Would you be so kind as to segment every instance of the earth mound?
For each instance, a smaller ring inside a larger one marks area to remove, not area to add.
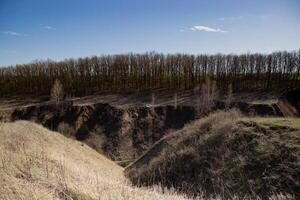
[[[186,126],[182,129],[166,136],[159,141],[135,162],[126,168],[125,173],[132,183],[139,186],[146,186],[158,184],[168,187],[174,187],[179,191],[195,196],[202,192],[207,196],[218,194],[230,199],[234,196],[238,196],[242,199],[247,198],[259,197],[263,199],[269,198],[272,194],[285,193],[296,195],[299,199],[300,183],[300,119],[292,118],[241,118],[239,112],[235,111],[228,112],[217,112],[205,118]]]
[[[41,126],[31,122],[21,121],[11,123],[0,123],[0,199],[11,200],[30,200],[34,199],[53,200],[108,200],[115,199],[126,200],[130,199],[137,200],[139,199],[152,200],[160,199],[165,200],[184,200],[188,198],[173,192],[165,190],[164,195],[159,189],[151,188],[146,189],[133,187],[129,184],[124,176],[122,168],[112,161],[103,156],[83,143],[67,138],[56,132],[49,131]]]

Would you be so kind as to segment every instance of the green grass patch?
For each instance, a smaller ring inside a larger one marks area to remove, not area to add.
[[[121,161],[116,161],[116,163],[120,166],[124,168],[131,164],[131,163],[135,161],[133,160],[123,160]]]

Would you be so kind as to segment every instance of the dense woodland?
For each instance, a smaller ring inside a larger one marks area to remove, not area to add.
[[[217,55],[159,54],[155,53],[116,55],[107,55],[96,57],[73,59],[58,62],[52,61],[44,61],[10,67],[4,67],[0,68],[0,96],[15,95],[23,95],[27,94],[36,95],[40,95],[49,94],[54,81],[58,78],[62,83],[66,92],[70,95],[80,96],[103,91],[113,91],[117,92],[155,90],[153,89],[163,88],[169,90],[178,90],[191,89],[208,79],[216,81],[218,89],[227,88],[229,84],[232,85],[234,91],[248,91],[260,89],[271,90],[269,89],[292,87],[300,84],[300,50],[292,52],[277,52],[270,54]]]

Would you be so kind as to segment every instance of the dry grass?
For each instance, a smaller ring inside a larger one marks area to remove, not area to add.
[[[183,200],[188,198],[183,195],[179,195],[172,189],[167,190],[157,186],[145,188],[139,188],[131,186],[126,180],[123,174],[123,169],[116,164],[82,143],[65,137],[60,134],[48,130],[39,125],[32,123],[23,121],[19,121],[14,123],[0,123],[0,199],[7,200],[24,199],[22,200],[41,199],[68,199],[87,200],[91,199],[112,200],[133,199],[154,200],[158,199],[165,200]],[[272,197],[272,200],[277,200],[294,199],[290,196],[278,195]],[[200,196],[195,199],[202,199]],[[216,200],[222,198],[213,198]]]
[[[203,119],[188,125],[183,129],[170,134],[158,142],[138,160],[126,168],[126,175],[134,184],[142,186],[149,186],[160,183],[167,187],[174,187],[190,195],[196,195],[201,192],[208,196],[217,194],[225,198],[231,199],[235,197],[242,199],[293,199],[293,196],[285,195],[272,195],[278,193],[287,193],[296,194],[300,186],[299,178],[300,138],[300,126],[295,124],[299,123],[299,119],[289,119],[291,123],[286,123],[285,119],[242,118],[238,111],[233,110],[226,112],[217,112]],[[280,124],[286,124],[284,127]]]
[[[182,200],[187,198],[181,195],[177,195],[174,191],[168,190],[163,191],[160,187],[144,188],[140,188],[132,187],[126,180],[123,174],[123,169],[116,164],[80,142],[66,138],[58,133],[47,130],[41,126],[29,122],[21,121],[13,123],[0,123],[0,199],[14,200],[19,199],[29,200],[34,199],[99,199],[103,200],[110,199],[143,199]]]

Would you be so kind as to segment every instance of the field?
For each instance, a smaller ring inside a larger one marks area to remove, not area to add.
[[[1,199],[87,199],[223,199],[295,199],[300,186],[299,179],[299,133],[300,128],[299,113],[299,89],[288,92],[273,92],[233,93],[229,104],[225,96],[220,96],[208,102],[200,95],[191,90],[176,93],[164,90],[158,90],[154,93],[129,93],[125,94],[105,93],[82,97],[69,97],[57,104],[47,96],[7,97],[0,100],[0,117],[2,122],[0,127],[1,169]],[[215,92],[210,90],[207,97],[213,97]],[[198,104],[200,100],[207,104]]]
[[[168,189],[161,185],[154,185],[140,188],[132,185],[128,181],[124,175],[123,168],[95,151],[83,143],[65,137],[58,133],[50,131],[32,122],[20,121],[12,123],[0,123],[0,136],[1,140],[0,144],[1,160],[0,174],[1,178],[0,188],[0,199],[5,199],[9,200],[16,199],[79,199],[83,200],[94,199],[164,199],[188,199],[192,197],[176,193],[173,187]],[[278,130],[287,129],[297,130],[299,140],[299,119],[263,118],[254,118],[248,119],[246,118],[242,121],[255,121],[274,130],[276,126]],[[274,194],[270,199],[274,200],[293,199],[293,195]],[[152,149],[141,158],[125,170],[130,170],[144,160]],[[198,122],[188,126],[183,130],[195,131]],[[221,199],[222,194],[210,199]],[[202,199],[201,197],[204,193],[200,192],[201,195],[193,198]],[[237,117],[230,114],[233,120]],[[194,162],[190,159],[189,165]],[[297,140],[289,142],[297,143]],[[154,159],[160,159],[159,155]],[[240,199],[237,195],[234,199]],[[178,141],[173,145],[180,144]],[[232,121],[228,119],[226,122]],[[174,136],[171,135],[166,138]],[[155,149],[157,145],[153,147]]]
[[[226,0],[128,0],[101,1],[93,0],[80,1],[66,0],[20,1],[0,0],[0,200],[300,200],[300,23],[300,0],[254,0],[248,1]]]
[[[0,199],[76,199],[80,200],[99,199],[228,199],[259,199],[266,200],[299,199],[300,182],[299,171],[300,145],[300,90],[294,73],[280,70],[276,72],[266,71],[268,64],[278,65],[280,58],[298,59],[295,53],[278,52],[267,57],[263,55],[217,56],[168,56],[147,54],[143,55],[109,57],[109,79],[104,71],[105,65],[97,65],[107,57],[89,59],[83,64],[81,59],[74,61],[74,69],[61,67],[71,61],[46,63],[53,67],[42,67],[45,63],[1,69],[0,91],[4,91],[0,97],[0,149],[1,163],[0,174],[1,182]],[[211,65],[216,60],[227,62],[240,62],[236,66],[246,74],[237,73],[231,65],[229,74],[221,64]],[[144,59],[141,74],[137,74],[139,68],[135,64],[125,62],[129,59]],[[255,73],[247,68],[251,59],[255,59]],[[178,67],[184,71],[174,73],[175,68],[173,64],[175,57],[179,63]],[[188,60],[198,62],[194,72]],[[161,63],[168,67],[158,73]],[[211,62],[209,72],[205,71],[207,67],[207,59]],[[287,82],[286,87],[279,86],[280,80]],[[74,70],[83,70],[81,74],[73,74]],[[147,59],[152,62],[153,68],[149,68]],[[89,66],[90,61],[94,64],[92,72]],[[39,76],[35,78],[35,71],[39,72]],[[267,58],[272,58],[271,62],[266,62]],[[265,71],[261,71],[261,66],[265,66]]]
[[[0,199],[158,199],[291,199],[298,198],[297,193],[299,189],[299,142],[300,137],[299,104],[299,89],[284,93],[279,91],[271,93],[261,92],[231,94],[231,103],[227,102],[226,96],[220,96],[210,101],[202,100],[207,104],[198,104],[202,96],[190,90],[175,93],[164,90],[158,90],[154,93],[131,93],[123,94],[105,93],[82,97],[69,97],[58,104],[46,96],[21,98],[16,96],[2,98],[0,103],[1,131],[1,194]],[[210,91],[207,97],[214,97],[214,92]]]

